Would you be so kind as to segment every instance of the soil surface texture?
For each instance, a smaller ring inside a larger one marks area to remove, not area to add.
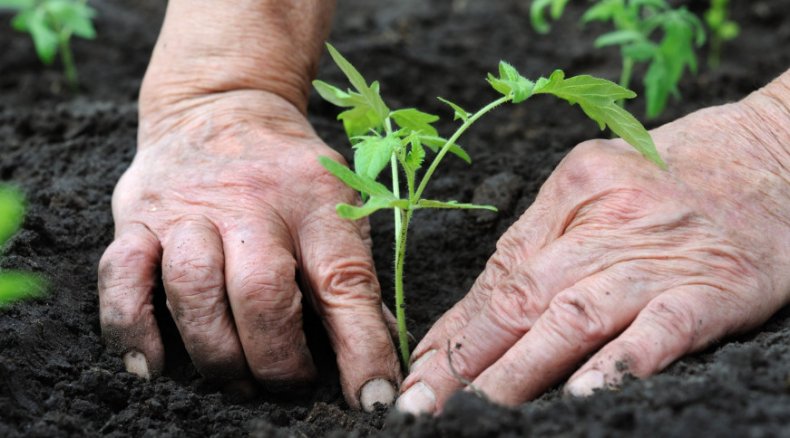
[[[307,331],[322,378],[310,391],[290,399],[264,392],[250,401],[224,395],[196,374],[165,312],[160,314],[168,350],[166,375],[147,382],[125,372],[121,359],[111,354],[101,342],[96,287],[96,264],[114,234],[110,203],[113,186],[135,155],[138,89],[164,15],[165,1],[96,0],[98,40],[73,42],[83,85],[79,93],[69,93],[57,65],[44,68],[36,58],[29,38],[10,29],[11,14],[0,12],[0,180],[17,183],[26,192],[30,206],[21,232],[8,243],[1,267],[39,272],[50,278],[51,290],[47,297],[14,305],[0,312],[0,436],[353,436],[789,436],[790,432],[790,310],[783,310],[757,331],[719,343],[705,351],[678,361],[653,378],[626,381],[619,390],[598,393],[586,399],[563,399],[558,387],[539,398],[514,409],[500,408],[468,394],[454,397],[439,418],[404,416],[383,408],[371,414],[351,411],[342,398],[334,358],[314,317],[307,320]],[[562,67],[569,74],[591,73],[616,80],[620,64],[617,50],[594,50],[591,43],[602,28],[577,24],[585,2],[575,2],[547,36],[536,35],[529,26],[528,0],[402,0],[395,2],[340,0],[331,41],[371,80],[381,80],[383,96],[394,107],[414,106],[443,116],[443,133],[452,128],[451,115],[435,96],[449,97],[465,108],[476,108],[496,97],[482,78],[504,58],[532,78]],[[497,203],[501,208],[497,215],[476,215],[458,211],[421,212],[414,220],[406,277],[409,327],[419,339],[439,316],[464,295],[494,250],[498,237],[521,215],[558,162],[577,143],[603,134],[577,109],[541,96],[522,106],[497,110],[469,132],[462,141],[475,161],[473,167],[449,158],[428,192],[431,198]],[[724,46],[721,67],[710,71],[702,61],[699,74],[681,83],[682,102],[673,102],[663,116],[647,124],[654,127],[703,107],[738,100],[790,67],[790,0],[731,1],[734,19],[741,24],[742,36]],[[372,218],[376,261],[386,300],[391,307],[392,217],[382,213]],[[352,156],[336,119],[337,109],[312,95],[309,116],[322,137],[348,157]],[[326,81],[342,84],[340,72],[324,58],[319,76]],[[688,2],[693,11],[702,12],[707,1]],[[641,116],[645,103],[640,99],[629,105]]]

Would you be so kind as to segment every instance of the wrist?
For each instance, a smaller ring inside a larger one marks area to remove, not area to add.
[[[192,97],[243,90],[258,90],[274,94],[288,101],[302,113],[306,113],[307,97],[328,30],[334,5],[334,1],[318,0],[299,1],[289,0],[215,0],[211,2],[196,0],[171,0],[168,5],[165,21],[142,85],[140,95],[140,109],[141,115]]]

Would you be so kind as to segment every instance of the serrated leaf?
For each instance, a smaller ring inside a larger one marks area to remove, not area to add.
[[[13,271],[4,271],[0,273],[0,308],[20,300],[43,296],[46,291],[47,282],[39,275]]]
[[[493,74],[489,73],[487,79],[490,85],[497,91],[504,96],[508,97],[512,97],[512,103],[519,103],[529,98],[533,92],[534,83],[521,75],[518,72],[513,66],[504,61],[500,61],[499,66],[499,77],[495,77]]]
[[[336,177],[342,181],[351,188],[372,197],[377,197],[392,200],[396,199],[393,193],[383,185],[370,178],[356,173],[347,167],[327,157],[322,156],[318,158],[321,165]]]
[[[353,146],[355,150],[354,159],[354,167],[357,174],[365,176],[371,179],[376,180],[381,171],[389,164],[394,150],[399,144],[399,140],[389,136],[385,137],[371,136],[367,136]]]
[[[550,9],[549,13],[552,19],[556,21],[560,18],[569,0],[534,0],[530,7],[530,17],[533,28],[540,33],[546,33],[550,30],[550,26],[546,20],[546,9]]]
[[[608,126],[614,133],[622,138],[631,145],[644,156],[662,168],[666,168],[666,164],[662,160],[657,151],[650,135],[641,123],[632,115],[616,103],[620,100],[632,98],[636,96],[634,92],[607,80],[586,75],[575,76],[565,80],[564,73],[560,70],[556,70],[547,81],[540,81],[541,86],[535,88],[535,94],[544,93],[552,94],[573,104],[578,104],[587,116],[599,124],[601,130]]]
[[[439,120],[439,117],[435,115],[423,112],[414,108],[406,108],[390,112],[390,117],[402,128],[417,133],[430,136],[434,136],[439,135],[437,131],[431,124]]]
[[[381,209],[398,208],[408,208],[408,201],[404,200],[398,200],[386,199],[374,196],[370,198],[361,206],[355,206],[344,203],[341,203],[336,206],[336,213],[342,218],[352,220],[357,220],[368,216]]]
[[[444,103],[451,107],[454,111],[454,120],[459,120],[467,121],[471,114],[463,109],[458,105],[448,100],[438,96],[438,100]]]
[[[629,57],[637,61],[647,61],[654,57],[657,50],[656,44],[650,41],[644,41],[624,46],[622,49],[623,56]]]
[[[423,199],[417,203],[418,208],[447,209],[473,209],[493,211],[496,212],[497,208],[490,205],[482,205],[467,203],[460,203],[456,201],[443,201]]]
[[[420,139],[423,144],[431,149],[435,153],[446,144],[448,140],[437,136],[427,136],[421,135]],[[457,144],[452,144],[448,151],[469,164],[471,164],[471,158],[465,150]]]
[[[340,94],[332,87],[327,84],[319,82],[317,90],[325,98],[334,104],[343,103],[339,106],[352,107],[337,116],[343,123],[347,134],[350,138],[365,134],[371,130],[380,131],[390,112],[379,93],[379,84],[375,82],[369,86],[355,67],[349,62],[331,45],[327,43],[327,48],[332,58],[347,78],[356,91],[340,92],[346,94]]]
[[[409,138],[410,148],[406,156],[405,163],[408,167],[410,172],[416,172],[422,165],[426,154],[418,135],[414,134]]]

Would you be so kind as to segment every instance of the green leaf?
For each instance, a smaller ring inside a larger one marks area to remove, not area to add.
[[[551,29],[545,17],[545,10],[550,7],[550,14],[552,19],[556,21],[560,18],[569,0],[534,0],[530,7],[530,17],[533,28],[539,33],[546,33]]]
[[[379,93],[379,85],[375,82],[369,86],[358,70],[331,45],[327,43],[326,47],[336,64],[349,80],[356,91],[347,93],[353,108],[342,113],[337,117],[342,120],[348,136],[353,137],[364,134],[371,130],[380,130],[390,112]]]
[[[394,150],[399,144],[399,140],[393,137],[365,136],[362,140],[358,142],[353,146],[355,150],[354,159],[354,167],[357,174],[376,180],[381,171],[389,164]]]
[[[601,130],[607,126],[616,134],[625,140],[644,156],[662,168],[666,168],[666,164],[662,160],[657,151],[650,135],[641,123],[627,111],[615,102],[636,97],[635,93],[610,81],[586,75],[576,76],[566,79],[562,70],[555,70],[548,80],[538,81],[535,87],[535,93],[545,93],[552,94],[573,104],[578,104],[587,116],[599,124]]]
[[[392,200],[396,199],[393,193],[383,185],[368,177],[356,173],[347,167],[325,156],[322,156],[318,158],[321,165],[336,177],[342,181],[348,186],[360,192],[371,196]]]
[[[368,199],[363,206],[360,207],[351,205],[345,203],[341,203],[336,206],[336,213],[342,218],[352,220],[357,220],[368,216],[381,209],[398,208],[408,208],[408,200],[398,200],[386,199],[374,196]]]
[[[463,109],[458,105],[448,100],[438,96],[438,100],[450,106],[454,111],[454,120],[458,120],[467,121],[471,114]]]
[[[496,77],[492,74],[488,74],[487,80],[494,89],[506,97],[511,97],[513,103],[519,103],[529,98],[533,92],[534,83],[519,74],[517,70],[511,65],[504,61],[500,61],[499,66],[499,77]]]
[[[581,23],[588,23],[594,21],[609,21],[614,17],[616,13],[623,10],[623,4],[622,0],[603,0],[595,4],[584,13],[581,19]]]
[[[58,47],[58,37],[55,31],[50,28],[45,21],[45,17],[42,11],[38,10],[32,14],[27,22],[28,31],[32,37],[37,54],[40,60],[47,65],[51,64],[54,60]]]
[[[0,272],[0,308],[19,300],[33,298],[42,296],[46,291],[47,282],[39,275],[11,271]]]
[[[22,222],[24,215],[24,200],[20,191],[12,186],[0,185],[0,246],[1,248],[18,229]]]
[[[473,209],[493,211],[497,211],[496,207],[489,205],[482,205],[467,203],[459,203],[456,201],[442,201],[423,199],[417,203],[418,208],[447,209]]]
[[[354,105],[352,97],[350,94],[332,85],[320,80],[314,80],[312,83],[319,95],[325,100],[339,107],[349,107]]]
[[[54,25],[54,29],[63,29],[83,38],[92,39],[97,35],[92,23],[92,19],[95,15],[95,11],[85,4],[71,0],[48,0],[41,5],[48,14]]]
[[[0,9],[22,10],[34,8],[35,4],[35,0],[0,0]]]
[[[418,135],[414,134],[409,138],[410,148],[406,156],[405,163],[411,173],[416,172],[422,165],[426,154]]]
[[[414,108],[406,108],[390,112],[390,116],[400,127],[413,132],[430,136],[434,136],[439,135],[437,131],[431,124],[439,120],[438,116],[420,111]]]
[[[423,144],[431,149],[435,153],[446,144],[448,140],[441,137],[420,135],[420,139]],[[450,152],[469,164],[471,164],[471,158],[466,151],[457,144],[452,144],[449,149]]]
[[[642,33],[632,30],[619,30],[604,34],[596,39],[594,45],[597,48],[614,45],[622,45],[634,43],[644,40],[645,38]]]

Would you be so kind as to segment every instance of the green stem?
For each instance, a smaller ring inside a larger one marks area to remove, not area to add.
[[[621,75],[619,85],[625,88],[629,89],[634,67],[634,59],[625,55],[623,58]],[[620,99],[618,103],[621,107],[624,106],[624,100]]]
[[[395,292],[396,312],[399,346],[403,366],[407,371],[410,361],[410,354],[407,328],[406,323],[404,288],[404,263],[406,254],[407,234],[412,212],[411,210],[404,211],[396,208],[397,215],[404,215],[399,231],[396,231],[395,273]]]
[[[400,198],[400,190],[398,168],[398,161],[394,153],[391,157],[392,191],[396,198]],[[399,235],[401,226],[401,212],[399,208],[393,209],[395,229],[395,240],[398,241],[400,237]],[[392,133],[392,126],[390,118],[388,116],[385,120],[385,129],[388,136]]]
[[[503,96],[487,105],[468,118],[448,140],[439,151],[428,169],[422,179],[419,186],[410,200],[410,204],[415,203],[419,201],[432,175],[445,155],[448,153],[450,148],[471,125],[484,115],[500,105],[512,100],[512,96]]]
[[[72,91],[76,91],[78,84],[78,76],[75,64],[73,58],[73,54],[69,44],[70,34],[65,34],[60,36],[59,43],[61,60],[64,67],[64,71],[66,79]]]

